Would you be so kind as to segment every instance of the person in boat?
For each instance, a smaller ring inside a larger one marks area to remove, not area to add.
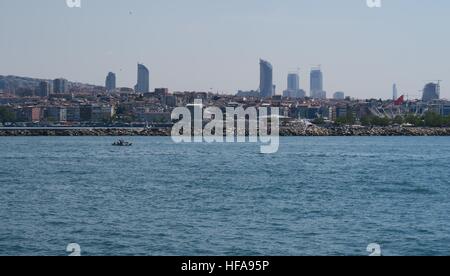
[[[121,146],[131,146],[131,143],[125,141],[121,139],[119,140],[112,145]]]

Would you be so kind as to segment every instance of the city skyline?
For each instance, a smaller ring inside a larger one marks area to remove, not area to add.
[[[301,67],[300,81],[302,89],[309,91],[309,69],[315,64],[323,64],[324,86],[329,98],[335,91],[345,91],[346,95],[357,98],[392,98],[392,83],[397,83],[399,93],[419,97],[419,92],[430,79],[443,79],[441,86],[441,98],[450,98],[446,77],[450,69],[450,61],[446,51],[450,45],[450,40],[445,35],[445,25],[449,24],[444,9],[450,5],[447,1],[420,2],[400,0],[383,4],[381,9],[369,9],[363,1],[355,0],[338,3],[334,1],[287,1],[282,5],[275,1],[229,1],[212,4],[207,1],[195,0],[198,11],[182,1],[153,1],[149,3],[134,1],[123,3],[116,1],[99,1],[84,3],[81,9],[70,9],[63,3],[47,0],[32,3],[19,1],[1,1],[0,6],[4,14],[0,19],[0,34],[6,41],[0,47],[0,74],[26,76],[49,79],[61,77],[79,82],[103,85],[106,72],[112,71],[118,75],[118,87],[133,87],[136,83],[135,66],[137,59],[152,69],[152,87],[168,87],[174,91],[210,91],[234,94],[239,90],[252,90],[258,88],[259,76],[254,64],[261,56],[273,64],[273,82],[278,88],[278,96],[285,87],[286,76],[294,68]],[[433,44],[423,38],[433,36]],[[287,37],[281,29],[293,34]],[[274,12],[268,17],[263,15],[270,11]],[[408,7],[408,14],[402,11]],[[53,39],[56,32],[59,39]]]
[[[273,96],[281,96],[289,98],[333,99],[344,99],[347,95],[342,91],[337,91],[327,94],[327,91],[323,88],[324,78],[323,73],[320,66],[311,67],[309,83],[310,90],[309,95],[304,91],[300,85],[300,70],[296,73],[291,71],[287,75],[287,90],[277,94],[276,87],[273,83],[273,67],[269,61],[260,59],[259,67],[260,71],[260,87],[256,90],[250,90],[257,92],[261,98],[269,98]],[[109,92],[113,92],[120,88],[131,89],[136,93],[150,93],[155,92],[160,89],[164,89],[169,91],[169,88],[154,88],[154,91],[150,87],[150,70],[143,64],[137,63],[137,82],[134,88],[128,87],[116,87],[117,78],[115,72],[109,72],[106,77],[103,87]],[[68,82],[78,83],[64,78],[46,79],[35,78],[31,76],[26,76],[4,75],[6,76],[29,78],[42,80],[36,90],[36,95],[43,96],[53,94],[65,94],[68,90]],[[441,97],[441,86],[442,80],[428,80],[422,90],[419,90],[419,95],[413,95],[402,92],[401,97],[408,97],[408,99],[421,99],[428,101],[435,99],[447,100]],[[399,95],[398,93],[397,84],[394,83],[392,89],[392,101],[398,100]],[[350,97],[350,98],[363,100],[374,99],[378,97],[367,98]],[[85,85],[96,86],[102,86],[90,83],[81,83]],[[231,93],[226,95],[237,95],[243,90],[239,90],[238,93]],[[182,91],[173,91],[176,92],[192,92],[188,90]],[[209,92],[213,93],[213,91],[195,91],[198,92]],[[49,86],[48,81],[53,83]],[[429,92],[434,89],[436,92]]]

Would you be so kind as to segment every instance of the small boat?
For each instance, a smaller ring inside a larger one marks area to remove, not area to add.
[[[125,140],[120,140],[112,144],[114,146],[123,146],[127,147],[128,146],[132,146],[132,143],[124,141]]]

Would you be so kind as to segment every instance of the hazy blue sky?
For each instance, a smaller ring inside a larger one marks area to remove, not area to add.
[[[63,77],[73,80],[103,85],[108,71],[117,72],[118,85],[132,87],[136,81],[136,65],[138,61],[147,65],[151,72],[151,87],[169,87],[171,91],[198,90],[207,91],[211,88],[233,94],[239,89],[257,89],[259,82],[259,57],[269,60],[274,65],[274,80],[279,94],[286,86],[286,75],[291,70],[301,67],[301,87],[309,92],[309,70],[312,65],[322,64],[326,89],[329,95],[336,91],[343,91],[354,97],[391,97],[392,83],[397,82],[401,93],[417,94],[427,80],[442,79],[442,95],[450,99],[450,0],[382,0],[383,8],[371,9],[366,6],[366,0],[103,0],[82,0],[82,9],[68,9],[65,0],[0,0],[0,74],[9,74],[48,78]]]

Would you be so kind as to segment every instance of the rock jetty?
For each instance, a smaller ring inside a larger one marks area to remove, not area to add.
[[[353,127],[349,126],[331,127],[321,127],[311,126],[307,128],[287,127],[281,128],[280,133],[281,136],[450,136],[450,128],[437,128],[415,127]]]
[[[349,126],[329,127],[320,127],[316,126],[302,127],[294,127],[281,127],[280,132],[280,136],[450,136],[450,128],[436,128],[414,127],[353,127]],[[125,128],[124,129],[112,128],[103,128],[99,129],[91,128],[69,129],[14,129],[2,128],[0,131],[0,136],[171,136],[171,128],[151,129]]]
[[[31,129],[0,129],[0,136],[170,136],[171,132],[170,129],[148,129],[128,128],[126,129],[108,128],[97,129],[93,128],[67,129]]]

